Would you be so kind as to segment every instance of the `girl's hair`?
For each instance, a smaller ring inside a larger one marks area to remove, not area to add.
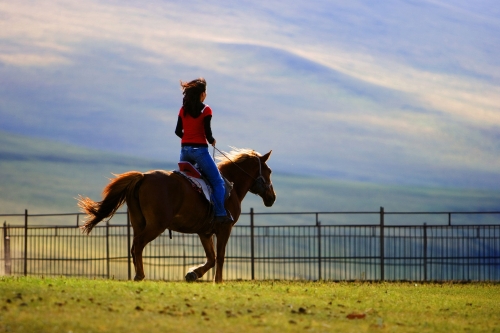
[[[201,113],[205,105],[200,101],[200,95],[206,91],[206,82],[204,78],[199,78],[188,82],[184,82],[180,81],[184,97],[183,96],[183,101],[184,117],[188,114],[194,118],[197,118]]]

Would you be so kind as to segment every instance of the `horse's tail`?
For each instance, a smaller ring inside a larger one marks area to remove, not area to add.
[[[87,218],[81,228],[83,233],[89,234],[95,225],[107,218],[110,219],[125,201],[128,193],[133,192],[138,183],[143,179],[144,175],[143,173],[135,171],[131,171],[126,173],[118,175],[105,187],[102,194],[104,199],[100,202],[96,202],[87,197],[78,196],[78,205],[83,212],[87,214]]]

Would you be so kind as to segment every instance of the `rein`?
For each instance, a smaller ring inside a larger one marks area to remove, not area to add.
[[[254,184],[258,182],[258,181],[262,182],[262,186],[266,187],[263,191],[263,192],[271,187],[271,183],[267,184],[263,176],[262,175],[262,168],[260,159],[256,156],[259,162],[259,176],[256,178],[253,177],[236,163],[230,159],[227,155],[214,146],[213,145],[214,150],[214,154],[212,155],[215,155],[215,150],[216,150],[227,159],[236,166],[247,175],[254,180]]]

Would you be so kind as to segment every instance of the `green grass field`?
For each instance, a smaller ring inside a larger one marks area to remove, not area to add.
[[[461,332],[500,332],[500,316],[498,312],[498,301],[500,297],[500,285],[485,283],[456,284],[376,283],[293,282],[277,281],[253,282],[230,282],[219,285],[205,282],[193,283],[147,281],[138,283],[121,281],[66,278],[20,277],[0,277],[0,332],[240,332]]]

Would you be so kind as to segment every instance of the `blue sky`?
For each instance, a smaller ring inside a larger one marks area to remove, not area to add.
[[[499,189],[500,180],[500,7],[498,1],[304,1],[284,2],[256,1],[192,1],[188,4],[171,1],[58,1],[0,1],[0,130],[141,157],[173,161],[178,158],[179,142],[173,131],[182,96],[178,82],[202,76],[208,80],[207,103],[214,109],[213,130],[220,149],[229,150],[229,146],[252,148],[264,153],[273,148],[271,165],[276,171],[342,179],[392,184]]]

